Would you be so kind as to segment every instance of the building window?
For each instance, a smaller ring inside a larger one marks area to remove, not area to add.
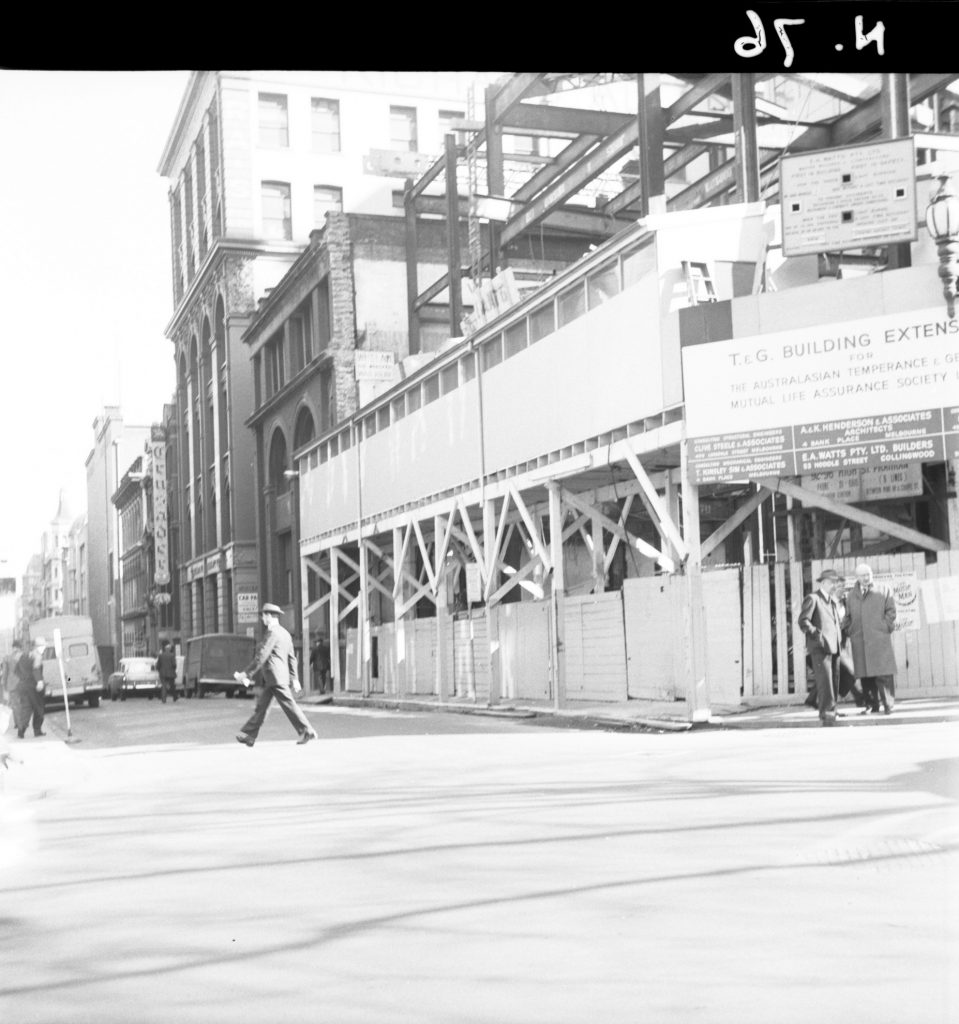
[[[287,147],[289,143],[287,100],[285,95],[279,94],[259,93],[259,142],[261,146],[274,148]]]
[[[569,323],[585,313],[586,305],[584,283],[580,281],[570,288],[560,293],[558,300],[558,319],[559,327]]]
[[[462,120],[466,117],[462,111],[440,110],[438,113],[438,117],[440,132],[440,141],[441,149],[445,144],[445,136],[453,131],[455,136],[455,141],[458,146],[466,145],[466,133],[461,130],[454,131],[452,126],[452,122]]]
[[[330,99],[312,98],[312,148],[314,152],[329,153],[335,153],[340,151],[340,120],[339,101]]]
[[[285,371],[283,355],[282,336],[280,335],[271,340],[265,348],[266,362],[266,399],[272,398],[285,384]]]
[[[283,603],[288,604],[293,602],[293,584],[292,531],[285,531],[277,536],[278,558],[278,589]]]
[[[417,151],[418,146],[417,139],[416,112],[415,108],[395,106],[390,106],[391,148],[397,150]]]
[[[318,185],[314,188],[314,225],[321,228],[324,224],[327,212],[343,212],[343,192],[341,187]]]
[[[310,361],[312,357],[312,312],[311,303],[309,299],[297,309],[288,322],[289,348],[290,353],[291,377],[300,372]]]
[[[261,185],[263,236],[268,239],[292,239],[291,194],[289,183],[264,181]]]

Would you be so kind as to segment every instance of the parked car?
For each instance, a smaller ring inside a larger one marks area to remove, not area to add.
[[[111,700],[115,701],[118,697],[122,701],[126,700],[127,695],[133,693],[146,693],[150,699],[159,694],[159,678],[156,668],[156,659],[151,657],[126,657],[120,659],[118,670],[110,675],[108,682]]]
[[[250,637],[233,634],[216,633],[190,638],[187,643],[184,672],[184,696],[201,698],[208,692],[223,692],[230,698],[238,692],[246,696],[247,690],[236,682],[234,673],[243,668],[252,660],[256,642]]]

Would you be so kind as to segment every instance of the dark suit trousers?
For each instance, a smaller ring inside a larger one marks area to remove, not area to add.
[[[836,710],[835,689],[839,676],[839,655],[830,653],[820,649],[814,649],[809,651],[817,689],[817,705],[820,718],[835,716]]]
[[[15,692],[14,713],[15,721],[18,733],[25,732],[32,719],[34,733],[39,734],[42,729],[45,707],[44,694],[38,691],[34,683],[23,683]]]
[[[275,699],[298,734],[312,731],[312,727],[297,704],[288,684],[284,683],[264,684],[256,700],[256,704],[253,712],[241,731],[255,739],[263,723],[271,701]]]
[[[878,711],[881,704],[884,709],[891,709],[894,705],[894,676],[890,675],[862,677],[861,684],[866,702],[874,711]]]

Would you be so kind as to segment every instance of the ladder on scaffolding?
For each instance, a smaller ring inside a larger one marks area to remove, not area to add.
[[[466,158],[468,181],[468,241],[470,264],[470,278],[475,292],[479,289],[482,273],[482,243],[479,218],[475,207],[479,181],[479,157],[478,132],[471,129],[466,147]],[[467,117],[470,122],[474,122],[476,105],[475,90],[475,82],[469,86],[467,97]]]

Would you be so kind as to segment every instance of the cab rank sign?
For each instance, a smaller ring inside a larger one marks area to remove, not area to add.
[[[684,347],[682,351],[689,459],[695,483],[750,479],[763,476],[795,476],[842,469],[871,469],[912,462],[934,462],[959,456],[959,323],[937,308]]]

